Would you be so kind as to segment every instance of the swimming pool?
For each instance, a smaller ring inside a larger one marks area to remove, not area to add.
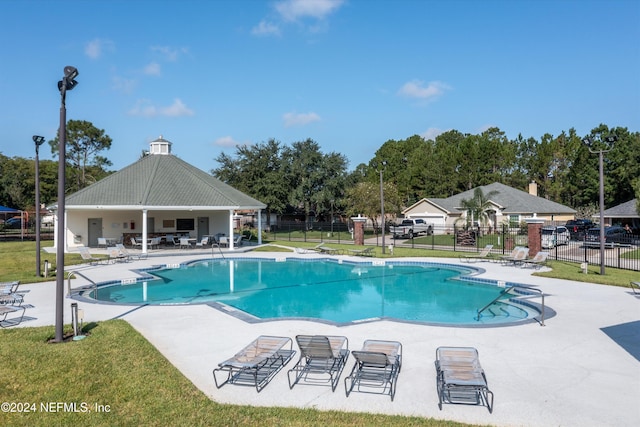
[[[208,304],[247,319],[305,318],[338,323],[358,322],[385,319],[438,324],[471,325],[504,324],[530,320],[540,312],[532,305],[512,302],[513,295],[505,292],[506,284],[470,276],[474,269],[445,264],[375,260],[363,264],[334,259],[306,260],[295,258],[261,259],[251,258],[202,260],[147,271],[156,279],[104,284],[82,295],[100,301],[119,304]],[[478,309],[491,305],[478,318]]]

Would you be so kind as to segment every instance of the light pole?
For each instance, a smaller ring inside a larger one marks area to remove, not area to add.
[[[333,237],[333,231],[334,213],[334,201],[335,200],[331,199],[331,217],[330,222],[331,220],[330,229],[331,237]]]
[[[35,144],[35,206],[36,210],[35,214],[36,252],[36,277],[40,277],[41,273],[40,266],[40,236],[41,229],[40,206],[40,194],[39,171],[39,146],[45,142],[45,138],[42,136],[33,135],[33,140]]]
[[[386,167],[387,163],[386,161],[382,161],[381,164],[382,167],[378,170],[380,178],[380,187],[381,209],[381,223],[382,231],[381,229],[382,235],[382,254],[385,254],[385,222],[384,199],[383,175],[383,172]]]
[[[582,141],[588,148],[590,153],[599,153],[599,199],[600,211],[599,217],[600,226],[599,224],[600,258],[600,274],[605,276],[605,240],[604,217],[604,175],[603,162],[604,154],[610,151],[613,145],[613,143],[617,141],[617,136],[613,135],[604,138],[604,146],[600,145],[596,150],[594,147],[594,142],[591,137],[587,136]]]
[[[65,225],[65,177],[66,155],[66,94],[67,90],[71,90],[78,84],[75,80],[79,73],[75,67],[67,65],[64,69],[64,76],[58,83],[58,88],[61,95],[61,100],[58,150],[59,148],[58,188],[57,225],[56,256],[56,305],[55,328],[55,342],[63,342],[63,322],[64,282]]]

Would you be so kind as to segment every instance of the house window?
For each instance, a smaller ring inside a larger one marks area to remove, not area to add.
[[[519,227],[519,215],[509,215],[509,227],[511,228],[515,228]]]
[[[174,220],[163,220],[163,228],[174,228],[175,224]]]

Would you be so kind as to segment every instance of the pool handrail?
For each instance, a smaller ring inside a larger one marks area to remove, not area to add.
[[[501,291],[499,295],[488,304],[481,309],[478,310],[476,320],[479,320],[481,313],[492,305],[496,302],[503,296],[508,293],[512,290],[523,289],[539,293],[541,298],[540,322],[540,326],[545,326],[544,320],[545,310],[545,296],[543,292],[539,289],[526,286],[517,286],[513,285]],[[517,295],[509,299],[519,299],[530,298],[533,296],[527,295]]]

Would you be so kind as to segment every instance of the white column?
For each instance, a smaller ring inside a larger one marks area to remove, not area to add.
[[[258,229],[257,227],[258,233],[258,245],[261,245],[262,243],[262,231],[261,224],[262,226],[261,214],[262,210],[260,208],[258,211]]]
[[[148,232],[147,227],[147,215],[148,211],[144,208],[142,211],[142,252],[143,254],[147,254],[147,236]]]
[[[229,240],[228,244],[229,250],[234,250],[234,232],[233,234],[234,228],[234,218],[233,220],[234,214],[233,216],[234,212],[235,211],[231,210],[229,212]]]

